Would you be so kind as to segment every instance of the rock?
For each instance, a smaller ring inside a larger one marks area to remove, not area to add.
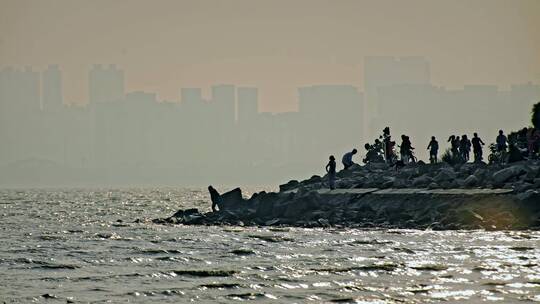
[[[56,295],[47,293],[40,296],[46,299],[56,299],[57,297]]]
[[[428,189],[436,189],[440,188],[440,187],[437,183],[433,182],[428,185]]]
[[[189,209],[183,210],[179,210],[172,216],[175,217],[179,217],[188,216],[194,214],[198,214],[199,212],[197,208],[191,208]]]
[[[473,174],[475,176],[480,180],[485,178],[487,176],[488,172],[486,169],[479,168],[475,170]]]
[[[267,226],[271,226],[279,224],[280,220],[281,219],[271,219],[273,220],[266,221],[265,224]]]
[[[516,196],[518,200],[523,201],[528,200],[538,194],[538,192],[534,190],[531,189],[524,192],[517,194],[517,196]]]
[[[184,215],[183,218],[183,223],[186,224],[192,225],[194,224],[198,224],[202,223],[203,219],[204,219],[204,215],[198,213],[196,214],[192,214]]]
[[[533,181],[534,187],[535,189],[539,189],[540,187],[540,178],[535,178]]]
[[[299,183],[297,180],[292,180],[284,184],[280,185],[279,187],[279,191],[282,192],[294,189],[298,187]]]
[[[429,185],[433,180],[432,178],[426,175],[424,175],[413,179],[412,184],[413,186],[418,187],[425,187]]]
[[[394,180],[388,180],[384,182],[383,182],[381,186],[381,188],[385,189],[390,188],[394,185]]]
[[[330,224],[328,220],[323,218],[319,218],[317,221],[319,224],[320,225],[323,227],[330,227]]]
[[[322,177],[317,175],[313,175],[311,178],[306,181],[306,182],[311,184],[314,183],[320,183],[322,181]]]
[[[535,189],[534,184],[526,182],[520,182],[514,187],[514,191],[517,193],[520,193],[525,192],[528,190]]]
[[[438,183],[440,183],[444,181],[449,181],[454,179],[458,176],[457,175],[453,169],[449,168],[444,168],[438,171],[440,172],[434,177],[434,181]]]
[[[514,166],[503,169],[498,171],[493,174],[493,181],[498,184],[502,184],[506,182],[512,178],[520,175],[527,172],[523,166],[517,165],[519,166]]]
[[[469,187],[473,187],[479,184],[479,182],[478,178],[474,175],[469,175],[463,182],[464,186]]]
[[[410,179],[418,173],[418,171],[414,168],[404,168],[406,169],[402,169],[396,174],[396,178],[401,179]]]
[[[236,188],[232,190],[221,195],[221,200],[218,205],[219,210],[232,210],[241,208],[245,206],[245,201],[242,196],[241,190],[240,188]]]
[[[409,185],[409,181],[408,181],[404,179],[399,179],[397,177],[393,184],[394,187],[397,188],[405,188]]]
[[[355,181],[349,178],[345,178],[338,180],[336,183],[336,187],[340,189],[349,189],[354,187],[355,185]]]
[[[265,218],[271,216],[272,214],[275,202],[280,201],[279,196],[285,194],[271,193],[266,193],[268,194],[263,194],[249,200],[251,204],[256,206],[256,213],[257,217],[261,218]],[[287,197],[292,197],[295,195],[291,192]]]
[[[285,212],[283,216],[287,218],[300,218],[306,211],[317,210],[322,202],[322,199],[318,193],[313,191],[314,192],[309,192],[306,196],[296,199],[287,204]]]
[[[355,172],[356,171],[361,171],[363,168],[360,164],[356,163],[354,163],[348,170]]]
[[[384,170],[388,169],[388,165],[386,163],[382,162],[372,162],[370,163],[369,163],[365,166],[370,170]]]

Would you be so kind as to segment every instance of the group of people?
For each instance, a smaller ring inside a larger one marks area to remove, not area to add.
[[[366,156],[363,160],[364,163],[386,163],[390,165],[405,165],[408,163],[413,163],[417,161],[410,138],[406,135],[401,135],[401,145],[398,145],[400,157],[399,160],[395,150],[396,142],[392,140],[389,127],[387,127],[383,130],[383,134],[372,144],[367,143],[364,145],[366,152]],[[483,161],[483,147],[485,144],[475,131],[471,139],[466,135],[451,135],[447,140],[450,144],[450,154],[454,161],[464,163],[470,161],[470,153],[472,148],[474,162],[479,162]],[[496,152],[504,156],[507,152],[507,149],[520,151],[517,144],[515,145],[509,144],[509,139],[501,129],[493,146]],[[439,144],[435,136],[432,136],[427,148],[429,151],[430,163],[434,164],[439,162]],[[326,167],[326,171],[328,175],[330,189],[335,189],[336,171],[336,162],[335,158],[332,154]],[[342,161],[344,169],[348,169],[355,164],[352,158],[359,152],[355,149],[343,154]],[[528,149],[533,153],[530,141],[527,141]],[[540,135],[539,135],[536,142],[540,142]]]
[[[457,135],[452,135],[448,138],[447,142],[449,142],[451,146],[450,150],[453,158],[459,162],[468,162],[470,159],[470,153],[472,147],[474,158],[474,162],[479,162],[483,160],[483,150],[482,148],[485,144],[475,131],[472,138],[470,141],[467,135],[462,135],[461,137]],[[437,162],[436,159],[435,157],[435,162]],[[502,135],[502,130],[500,132]]]

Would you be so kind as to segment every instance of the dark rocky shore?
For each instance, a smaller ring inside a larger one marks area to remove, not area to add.
[[[315,176],[303,181],[292,181],[280,186],[280,192],[260,192],[245,200],[238,188],[222,195],[218,206],[221,211],[202,213],[195,209],[180,210],[170,217],[152,221],[162,224],[213,225],[270,226],[328,227],[439,229],[531,229],[540,230],[540,161],[525,161],[506,165],[487,165],[483,163],[470,163],[453,166],[443,163],[433,165],[420,162],[397,170],[382,163],[360,166],[356,165],[337,174],[337,190],[327,190],[326,177]]]

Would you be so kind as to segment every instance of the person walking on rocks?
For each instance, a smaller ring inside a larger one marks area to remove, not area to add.
[[[479,138],[477,133],[475,132],[473,136],[472,142],[474,157],[474,162],[481,162],[483,158],[482,154],[483,154],[482,150],[482,146],[486,144]]]
[[[216,206],[220,207],[219,206],[220,203],[221,205],[221,196],[217,190],[212,186],[211,185],[207,187],[211,198],[212,204],[212,206],[211,207],[213,212],[217,212]]]
[[[357,152],[356,148],[355,150],[354,148],[353,150],[344,154],[342,158],[342,163],[344,167],[344,169],[347,169],[353,165],[354,163],[352,159],[353,157]]]
[[[432,136],[428,146],[427,148],[430,152],[430,163],[433,164],[437,163],[438,162],[438,158],[437,160],[439,146],[438,142],[435,137],[436,136]]]
[[[336,165],[335,158],[332,154],[329,158],[329,161],[325,168],[328,175],[329,188],[332,190],[335,189],[336,171]]]

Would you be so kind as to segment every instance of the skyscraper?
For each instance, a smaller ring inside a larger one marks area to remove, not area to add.
[[[258,113],[258,89],[253,87],[239,87],[237,90],[237,120],[238,124],[250,124],[254,122]]]
[[[378,90],[383,87],[397,85],[428,85],[431,83],[430,78],[430,64],[424,57],[405,57],[397,58],[389,56],[365,57],[364,68],[365,110],[364,123],[365,136],[372,139],[377,133],[379,128],[384,125],[383,119],[384,115],[381,111],[379,104]]]
[[[212,88],[212,100],[213,106],[219,114],[220,125],[223,127],[233,126],[235,119],[235,85],[213,85]]]
[[[180,91],[181,97],[181,103],[184,105],[193,104],[198,103],[202,101],[202,92],[201,88],[181,88],[181,93]]]
[[[62,85],[62,77],[61,72],[58,65],[49,65],[42,75],[42,109],[46,111],[55,111],[59,110],[62,106],[63,102]]]
[[[124,72],[118,69],[115,65],[112,64],[108,66],[94,65],[89,74],[89,102],[92,103],[116,101],[121,100],[124,96]]]

